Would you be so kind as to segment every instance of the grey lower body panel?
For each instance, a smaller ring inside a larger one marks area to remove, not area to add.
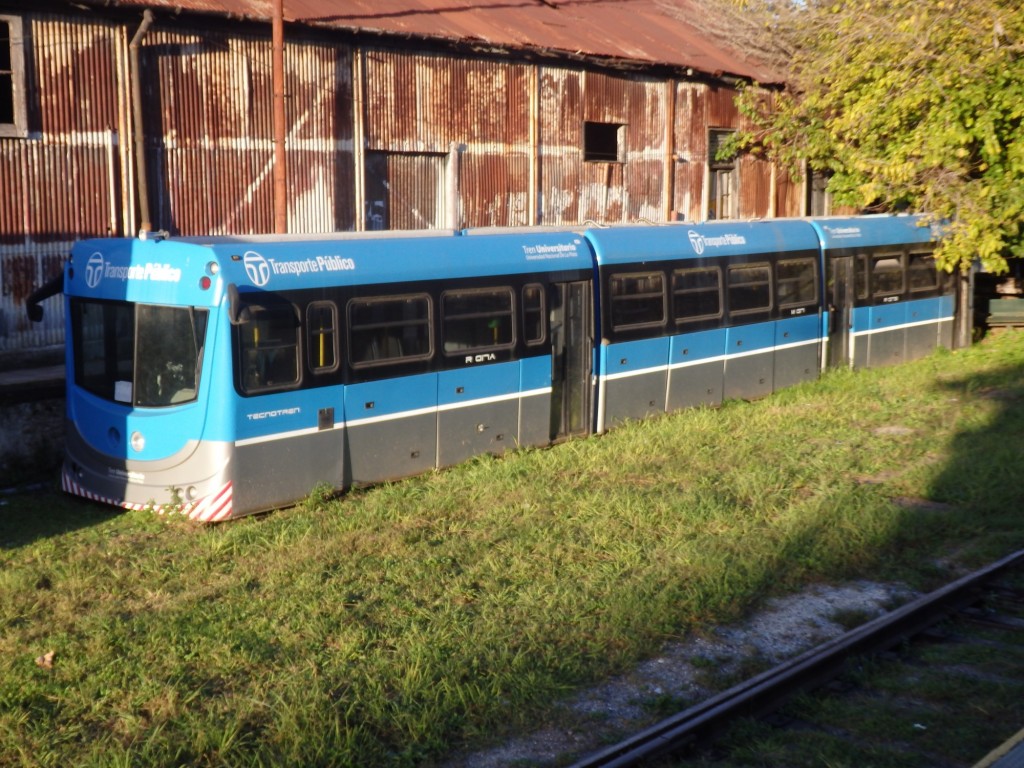
[[[607,380],[605,387],[605,426],[611,426],[629,419],[642,419],[665,411],[665,404],[667,381],[667,370],[661,369],[654,372],[635,375]]]
[[[867,340],[868,351],[867,362],[868,367],[879,367],[899,364],[904,362],[906,343],[906,328],[900,328],[891,330],[877,332],[870,335]]]
[[[938,321],[938,342],[940,346],[950,349],[954,349],[954,318],[947,317]]]
[[[234,498],[236,514],[267,510],[285,506],[305,497],[318,485],[327,484],[334,488],[343,487],[344,432],[338,428],[236,447]]]
[[[773,350],[769,349],[763,352],[737,357],[730,357],[726,359],[723,399],[753,399],[769,395],[773,390],[774,358]]]
[[[347,426],[346,431],[344,486],[363,485],[418,474],[436,467],[437,433],[437,418],[434,412],[412,416]]]
[[[544,446],[550,444],[553,431],[552,422],[552,393],[545,393],[523,397],[519,402],[518,444],[522,446]]]
[[[939,342],[938,326],[934,323],[929,323],[922,325],[910,326],[906,331],[905,361],[910,361],[925,357],[933,352]]]
[[[455,465],[473,456],[486,453],[500,454],[506,450],[516,447],[519,422],[519,399],[501,401],[440,411],[437,420],[437,442],[438,446],[437,465],[441,467]],[[550,417],[546,416],[544,424],[548,423]]]
[[[773,389],[778,390],[806,381],[815,380],[818,376],[820,367],[819,352],[819,342],[776,350],[774,356],[774,366]]]
[[[716,360],[710,362],[677,367],[670,370],[669,377],[667,410],[674,410],[703,405],[715,406],[721,404],[723,396],[725,371],[725,360]]]

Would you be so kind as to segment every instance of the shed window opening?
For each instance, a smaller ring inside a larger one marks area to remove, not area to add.
[[[919,292],[936,290],[939,286],[940,275],[933,257],[930,253],[913,253],[909,255],[908,270],[908,284],[911,292]]]
[[[619,330],[659,326],[664,324],[666,311],[664,274],[660,272],[613,275],[609,281],[609,293],[611,305],[611,322],[613,330]]]
[[[673,273],[673,313],[677,323],[687,323],[722,317],[722,297],[721,272],[719,268],[697,268],[677,270]]]
[[[545,297],[544,286],[537,284],[530,284],[523,288],[522,297],[524,340],[528,346],[540,345],[546,340],[545,305]]]
[[[811,306],[817,304],[818,292],[816,260],[811,258],[806,259],[780,260],[776,265],[776,280],[778,304],[781,309],[788,309]]]
[[[731,315],[741,315],[765,312],[772,308],[771,270],[768,264],[763,264],[740,265],[729,267],[728,274],[728,288],[729,310]]]
[[[735,153],[727,149],[727,142],[736,132],[732,130],[710,130],[708,142],[708,173],[709,173],[707,218],[711,220],[736,218],[739,214],[739,180],[738,163]]]
[[[307,309],[307,354],[309,367],[315,373],[322,373],[336,370],[338,365],[337,344],[337,308],[333,302],[312,302]]]
[[[0,137],[25,137],[27,133],[26,121],[24,49],[22,23],[21,17],[13,15],[0,15]]]
[[[625,161],[624,137],[626,125],[615,123],[592,122],[588,121],[583,124],[584,162],[605,162],[620,163]]]
[[[239,342],[239,363],[242,374],[241,379],[242,388],[245,393],[251,393],[295,387],[299,382],[299,325],[295,309],[291,304],[278,306],[250,306],[246,308],[247,321],[238,326]]]
[[[871,283],[874,297],[880,297],[890,296],[903,293],[905,289],[905,279],[902,255],[895,255],[882,255],[873,257],[871,263]]]
[[[15,120],[14,107],[14,81],[11,22],[0,18],[0,123],[7,124],[14,124]]]
[[[380,365],[387,365],[430,358],[432,351],[431,301],[425,293],[409,295],[360,298],[351,300],[347,307],[349,330],[349,357],[351,365],[356,368]]]
[[[515,342],[513,292],[509,287],[492,290],[449,291],[442,294],[442,326],[443,348],[446,355],[456,355],[469,351],[483,351],[511,347]]]
[[[110,401],[127,403],[137,407],[161,407],[191,402],[197,398],[208,316],[207,310],[188,307],[176,307],[74,299],[71,305],[75,383],[91,393]]]

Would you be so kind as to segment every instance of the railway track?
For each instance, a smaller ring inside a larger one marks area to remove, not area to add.
[[[1021,550],[717,695],[575,763],[572,768],[605,768],[644,765],[866,765],[854,756],[847,762],[797,761],[797,755],[783,763],[765,757],[763,748],[744,748],[744,739],[754,738],[778,745],[779,750],[814,743],[823,756],[828,750],[817,736],[822,734],[853,750],[862,746],[862,737],[830,718],[827,700],[853,696],[860,707],[880,706],[879,723],[892,716],[893,696],[871,690],[870,675],[860,675],[866,665],[891,662],[912,670],[894,705],[914,712],[917,687],[935,687],[914,671],[935,668],[941,673],[955,671],[947,692],[931,693],[924,718],[940,728],[967,710],[996,710],[983,694],[975,701],[958,700],[957,690],[981,688],[1000,685],[1017,691],[1018,709],[1010,708],[1012,722],[992,722],[994,740],[982,745],[960,744],[971,760],[946,755],[935,739],[897,739],[889,759],[879,758],[875,765],[927,765],[942,768],[971,764],[1024,725],[1024,554]],[[927,648],[936,643],[970,649],[960,657],[977,659],[976,665],[960,660],[936,664],[929,660]],[[737,724],[759,723],[745,735],[736,737]],[[749,762],[742,757],[744,749],[762,754]],[[1006,659],[999,674],[992,673],[992,662]],[[780,738],[765,734],[765,727],[786,733]],[[911,727],[923,733],[931,726],[914,722]],[[892,669],[884,671],[885,680],[894,680]],[[946,700],[945,709],[933,700]],[[726,747],[721,737],[730,733]],[[1010,659],[1016,649],[1020,658]],[[768,715],[775,723],[765,725]]]

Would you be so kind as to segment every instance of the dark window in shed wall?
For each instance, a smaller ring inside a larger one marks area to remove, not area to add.
[[[22,21],[20,17],[14,16],[0,15],[0,137],[21,137],[26,135],[25,112],[24,64]]]
[[[827,193],[828,175],[824,172],[808,168],[805,176],[806,180],[806,210],[808,216],[825,216],[830,214],[829,198]]]
[[[732,130],[713,129],[709,132],[708,149],[709,178],[707,218],[711,220],[737,218],[739,209],[739,182],[738,163],[735,155],[720,158],[719,153],[725,141],[736,132]]]
[[[408,230],[442,228],[445,222],[445,199],[444,188],[446,155],[438,153],[373,152],[366,153],[366,197],[365,226],[368,231],[397,229]]]
[[[624,139],[624,124],[585,121],[584,126],[583,138],[584,144],[584,162],[625,162]]]

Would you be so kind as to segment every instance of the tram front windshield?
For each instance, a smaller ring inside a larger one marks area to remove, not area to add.
[[[70,302],[74,360],[74,381],[80,387],[104,399],[140,407],[162,407],[194,401],[198,395],[200,370],[209,311],[192,307],[173,307],[114,301],[76,299]]]

